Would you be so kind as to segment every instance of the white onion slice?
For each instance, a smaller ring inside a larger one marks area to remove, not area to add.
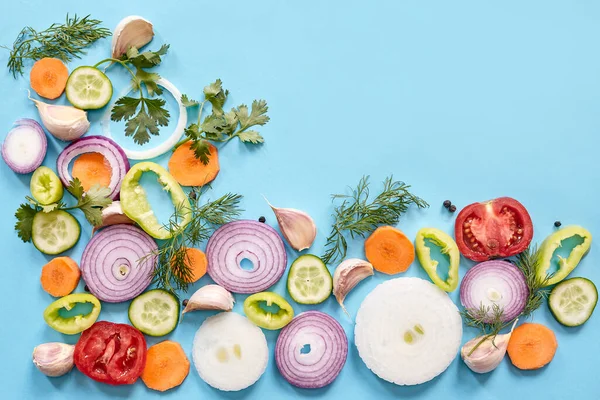
[[[356,318],[355,341],[360,356],[368,368],[382,379],[400,385],[415,385],[429,381],[445,371],[458,354],[462,336],[462,321],[457,308],[446,293],[430,282],[417,278],[397,278],[382,283],[369,293],[361,305]]]
[[[169,81],[161,77],[157,82],[158,85],[170,92],[178,104],[179,108],[179,116],[177,124],[173,132],[166,141],[151,149],[141,151],[128,149],[121,146],[128,158],[134,160],[145,160],[157,157],[171,150],[177,143],[181,137],[187,124],[187,112],[181,101],[181,92]],[[129,93],[131,89],[129,87],[117,96],[117,98],[106,110],[101,122],[104,135],[114,140],[110,131],[110,118],[111,112],[117,100]]]

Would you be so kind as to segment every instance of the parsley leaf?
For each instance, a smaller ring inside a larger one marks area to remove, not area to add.
[[[222,85],[222,81],[218,78],[217,80],[204,88],[204,93],[206,100],[210,102],[213,108],[212,113],[220,117],[223,113],[223,107],[227,98],[229,91],[227,90],[223,91]]]
[[[249,131],[244,131],[239,133],[239,137],[242,142],[248,142],[254,144],[262,143],[264,142],[264,138],[256,131],[248,130]]]
[[[23,242],[27,242],[31,241],[32,233],[32,229],[33,219],[38,210],[29,204],[21,204],[19,208],[15,214],[17,221],[15,225],[15,229],[19,237]]]
[[[208,164],[209,160],[208,156],[210,155],[209,142],[203,139],[199,139],[192,142],[191,147],[194,151],[195,157],[201,161],[204,165]]]
[[[189,97],[185,94],[184,93],[181,97],[181,101],[184,107],[191,107],[196,106],[200,104],[198,101],[188,98]]]
[[[158,65],[162,62],[161,56],[166,55],[170,46],[167,44],[163,44],[159,50],[155,52],[149,50],[142,53],[137,52],[135,53],[128,53],[125,60],[122,60],[133,64],[137,69],[144,68],[150,68]]]
[[[87,220],[94,226],[102,225],[102,209],[111,204],[112,200],[109,198],[111,191],[108,187],[104,187],[96,184],[81,196],[77,198],[78,202],[75,207],[81,209]]]
[[[82,198],[84,193],[84,189],[79,179],[78,178],[74,178],[70,183],[67,189],[76,199],[80,199]]]
[[[252,104],[252,108],[251,113],[246,124],[242,124],[242,128],[258,125],[265,125],[270,119],[266,114],[268,110],[267,104],[265,100],[254,100]]]
[[[117,122],[123,120],[128,120],[134,116],[137,108],[141,102],[140,98],[125,97],[121,97],[116,101],[115,105],[112,110],[111,117],[112,120]]]
[[[157,82],[160,78],[159,74],[155,73],[147,72],[142,69],[137,69],[136,74],[136,78],[137,84],[132,85],[134,91],[143,84],[145,85],[149,95],[152,96],[155,94],[158,95],[162,94],[162,89],[158,86]]]
[[[127,120],[125,132],[126,136],[132,136],[136,144],[146,144],[150,139],[150,134],[155,135],[159,134],[159,126],[166,126],[169,121],[170,114],[164,107],[166,102],[162,99],[155,99],[123,97],[118,99],[112,111],[111,119],[115,121],[119,121],[123,119]]]

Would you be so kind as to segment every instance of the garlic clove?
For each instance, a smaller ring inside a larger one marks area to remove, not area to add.
[[[184,314],[191,311],[202,310],[213,310],[232,311],[235,300],[232,294],[221,286],[214,284],[210,284],[202,287],[195,292],[187,302],[182,313]]]
[[[346,314],[349,315],[343,303],[348,293],[361,281],[370,276],[374,275],[373,267],[371,263],[361,259],[354,258],[345,260],[336,268],[333,278],[333,293],[336,299]]]
[[[468,341],[461,349],[461,357],[467,366],[474,372],[481,374],[491,372],[498,366],[505,356],[507,349],[508,343],[512,334],[512,331],[517,322],[515,321],[509,333],[491,337],[479,336]]]
[[[74,350],[75,346],[57,342],[52,342],[39,345],[33,349],[33,363],[44,375],[51,377],[59,377],[69,372],[72,368],[74,364],[73,359]]]
[[[102,211],[102,223],[100,226],[94,227],[92,231],[92,235],[98,230],[104,227],[112,225],[121,224],[135,224],[123,211],[121,206],[120,201],[113,201],[109,206],[105,207]]]
[[[87,113],[84,111],[71,106],[49,104],[29,97],[35,104],[37,108],[44,127],[55,137],[64,141],[71,141],[79,138],[88,131],[90,124],[87,118]]]
[[[293,249],[300,251],[307,249],[312,245],[315,239],[317,232],[316,226],[312,218],[306,213],[300,210],[289,208],[280,208],[272,206],[267,199],[267,202],[273,211],[278,222],[280,230],[286,240]]]
[[[150,42],[153,38],[154,35],[153,26],[151,22],[139,16],[128,16],[121,20],[115,28],[111,45],[113,58],[119,58],[124,54],[132,47],[139,49]]]

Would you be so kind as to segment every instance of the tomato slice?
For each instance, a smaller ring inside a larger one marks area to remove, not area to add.
[[[475,261],[484,261],[490,259],[502,257],[509,257],[520,253],[526,249],[533,237],[533,227],[530,215],[522,204],[516,200],[508,197],[502,197],[490,201],[468,205],[458,213],[455,225],[455,236],[460,252],[466,257]]]
[[[146,360],[146,342],[142,333],[132,326],[104,321],[99,321],[83,332],[75,347],[74,356],[74,362],[77,368],[85,375],[97,381],[113,385],[133,384],[141,374],[144,368]]]

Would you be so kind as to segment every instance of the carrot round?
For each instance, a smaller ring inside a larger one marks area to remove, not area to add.
[[[180,385],[185,379],[189,373],[190,363],[184,351],[179,343],[167,340],[154,345],[147,350],[145,367],[140,378],[148,388],[162,392]]]
[[[511,361],[514,366],[523,370],[532,370],[541,368],[551,362],[554,356],[558,346],[554,332],[545,326],[537,323],[525,323],[514,329],[511,335],[507,350]]]
[[[79,179],[85,192],[93,186],[97,184],[101,186],[108,187],[112,176],[112,170],[109,163],[103,155],[99,153],[92,152],[80,155],[73,163],[72,172],[72,176]]]
[[[365,242],[365,251],[367,259],[377,271],[387,274],[396,274],[401,272],[405,272],[414,260],[415,256],[415,251],[412,242],[399,230],[390,226],[383,226],[376,229]]]
[[[80,271],[76,262],[68,257],[56,257],[43,266],[40,279],[42,287],[46,292],[55,297],[62,297],[71,293],[77,287],[80,277]]]
[[[66,66],[61,60],[54,58],[42,58],[34,63],[30,73],[30,84],[32,89],[40,96],[49,99],[56,99],[62,94],[66,86],[69,74]]]
[[[187,282],[192,283],[197,281],[205,275],[207,271],[207,267],[208,263],[205,253],[198,249],[194,248],[186,248],[185,261],[186,265],[190,267],[192,274],[191,278],[188,279]]]
[[[217,148],[211,144],[209,144],[210,153],[208,157],[209,161],[205,166],[201,160],[197,159],[191,145],[191,141],[188,141],[177,148],[173,153],[168,163],[168,169],[172,176],[176,179],[178,183],[184,186],[202,186],[214,180],[220,171],[218,152]]]

